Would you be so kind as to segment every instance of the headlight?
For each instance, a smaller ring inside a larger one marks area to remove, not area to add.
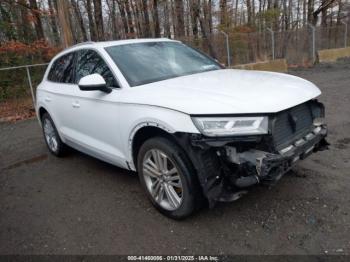
[[[261,116],[263,117],[191,117],[194,123],[201,133],[207,136],[219,136],[242,135],[268,134],[268,117]]]

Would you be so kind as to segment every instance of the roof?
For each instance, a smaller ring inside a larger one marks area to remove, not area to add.
[[[168,42],[173,42],[176,40],[172,40],[167,38],[146,38],[142,39],[131,39],[121,40],[111,41],[91,42],[86,42],[80,43],[70,47],[68,48],[71,49],[77,47],[92,47],[90,46],[96,47],[100,47],[104,48],[105,47],[117,45],[132,44],[136,43],[155,42],[165,42],[170,41]]]

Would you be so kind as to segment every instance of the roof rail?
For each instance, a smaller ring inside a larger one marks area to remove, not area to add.
[[[75,47],[82,45],[89,44],[93,44],[96,42],[92,41],[88,41],[84,42],[78,43],[74,45],[67,48],[66,50],[70,49],[74,47]]]

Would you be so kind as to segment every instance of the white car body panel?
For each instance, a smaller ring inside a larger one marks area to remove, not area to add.
[[[237,70],[219,70],[185,76],[134,87],[130,87],[128,83],[118,68],[104,49],[107,46],[140,42],[159,41],[172,41],[163,39],[141,39],[80,45],[69,49],[61,53],[52,60],[42,82],[37,89],[37,112],[42,106],[50,114],[63,141],[73,147],[86,153],[121,167],[135,170],[131,149],[133,137],[138,130],[146,125],[156,126],[170,133],[180,132],[199,133],[192,121],[190,115],[246,114],[278,112],[294,106],[316,97],[322,93],[314,84],[300,78],[284,74],[265,72]],[[113,72],[121,88],[116,88],[109,94],[98,91],[81,91],[77,85],[71,84],[54,83],[47,80],[48,72],[55,58],[69,52],[75,51],[80,49],[92,49],[97,51],[103,58]]]
[[[320,90],[312,83],[297,77],[285,74],[269,72],[227,69],[225,70],[218,70],[175,78],[141,86],[133,87],[127,96],[123,97],[125,102],[130,102],[146,104],[151,104],[170,108],[190,114],[225,114],[270,113],[278,112],[302,103],[318,96],[321,94]]]

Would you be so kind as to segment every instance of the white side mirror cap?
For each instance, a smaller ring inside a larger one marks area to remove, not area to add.
[[[95,74],[88,75],[84,77],[81,78],[78,85],[81,86],[97,86],[106,85],[106,83],[104,79],[100,74],[94,73]]]
[[[107,85],[105,79],[99,74],[95,73],[95,74],[88,75],[84,77],[81,78],[78,84],[80,89],[83,91],[92,91],[99,90],[103,92],[109,93],[113,90],[111,88],[107,87]]]

